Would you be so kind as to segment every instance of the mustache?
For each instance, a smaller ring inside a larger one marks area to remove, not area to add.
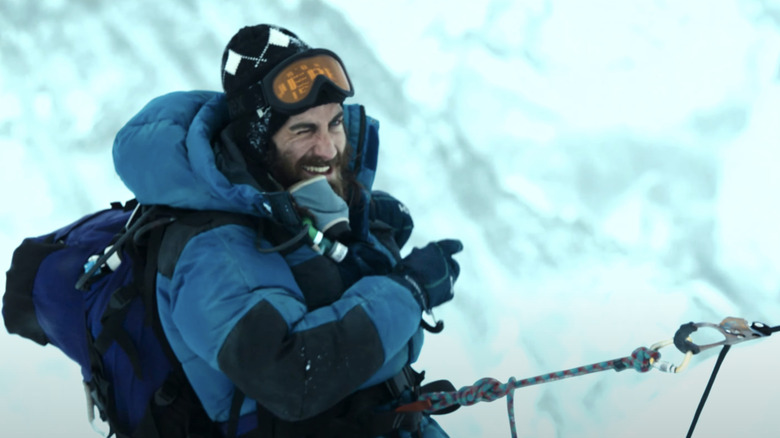
[[[313,159],[305,160],[300,160],[298,165],[305,166],[319,167],[324,166],[334,166],[338,164],[341,160],[338,159],[338,156],[330,160]]]
[[[299,163],[300,166],[307,166],[318,167],[327,166],[338,167],[342,167],[346,165],[347,159],[347,155],[340,152],[338,152],[335,157],[329,160],[324,160],[320,158],[316,157],[306,158],[300,160]]]

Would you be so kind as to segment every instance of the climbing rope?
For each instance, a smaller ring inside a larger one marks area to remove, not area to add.
[[[445,392],[434,392],[422,394],[417,402],[411,403],[398,408],[398,412],[411,411],[422,411],[426,413],[433,413],[455,405],[469,406],[482,401],[491,402],[507,396],[507,408],[511,433],[513,438],[517,437],[514,409],[514,390],[521,388],[608,370],[622,371],[631,368],[643,373],[649,371],[652,367],[653,362],[660,358],[660,353],[644,347],[640,347],[633,351],[630,356],[545,374],[517,381],[513,376],[506,384],[492,378],[484,378],[479,380],[472,385],[463,387],[459,391]]]
[[[397,412],[422,412],[431,414],[457,405],[468,406],[484,401],[489,402],[506,397],[509,423],[512,438],[517,438],[516,425],[514,410],[514,393],[516,389],[609,370],[620,372],[629,368],[644,373],[654,368],[664,372],[679,373],[685,369],[693,355],[710,348],[724,346],[725,352],[733,344],[768,336],[780,330],[780,326],[771,328],[761,323],[755,322],[749,327],[746,320],[735,318],[727,318],[718,325],[707,323],[691,323],[682,325],[675,335],[674,339],[658,342],[649,348],[641,347],[634,350],[630,356],[545,374],[520,380],[512,377],[505,383],[492,378],[484,378],[477,381],[472,385],[463,387],[456,391],[442,392],[431,392],[422,394],[417,401],[397,407]],[[715,328],[723,334],[725,339],[720,342],[704,345],[696,345],[690,338],[690,334],[703,327]],[[660,349],[673,344],[686,356],[678,366],[661,360]],[[717,371],[717,367],[700,404],[688,435],[690,438]]]

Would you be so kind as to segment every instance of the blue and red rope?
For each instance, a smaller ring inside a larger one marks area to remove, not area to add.
[[[770,327],[762,323],[755,322],[751,325],[744,319],[730,317],[725,319],[719,325],[708,323],[691,323],[682,325],[673,339],[654,344],[651,348],[641,347],[634,350],[630,356],[592,364],[518,380],[513,377],[504,383],[492,378],[482,378],[472,385],[463,387],[456,391],[422,393],[417,401],[397,407],[397,412],[422,412],[431,414],[439,412],[456,405],[467,406],[483,401],[488,402],[507,397],[507,408],[512,438],[517,438],[516,425],[514,410],[514,390],[525,387],[608,370],[622,371],[631,368],[642,373],[649,371],[654,365],[661,371],[678,373],[686,367],[691,356],[703,350],[723,345],[723,350],[700,403],[688,434],[690,437],[723,358],[731,345],[768,336],[780,330],[780,326]],[[697,345],[691,341],[689,335],[701,327],[708,327],[716,329],[725,336],[723,341],[705,345]],[[680,351],[685,354],[685,360],[677,366],[659,360],[660,356],[659,349],[674,343]]]
[[[507,396],[507,407],[511,433],[513,438],[517,437],[514,409],[514,390],[525,387],[608,370],[622,371],[631,367],[639,372],[646,372],[650,370],[654,361],[660,358],[660,352],[643,347],[635,349],[630,356],[541,375],[525,379],[518,380],[513,377],[504,383],[492,378],[484,378],[479,380],[472,385],[463,387],[457,391],[443,392],[434,392],[422,394],[418,401],[399,407],[397,411],[421,411],[427,413],[433,413],[455,405],[468,406],[484,401],[491,402]]]

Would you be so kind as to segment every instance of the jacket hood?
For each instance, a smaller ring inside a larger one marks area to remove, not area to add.
[[[227,105],[223,93],[209,91],[172,92],[153,99],[117,133],[113,148],[113,158],[116,171],[124,183],[140,203],[150,205],[158,204],[187,209],[227,211],[265,216],[269,211],[267,196],[253,184],[239,182],[247,179],[228,178],[219,168],[212,144],[229,121]],[[365,119],[362,106],[345,104],[345,127],[348,139],[354,147],[350,168],[366,190],[365,197],[370,193],[375,173],[378,144],[378,124],[374,119]],[[231,163],[231,169],[242,168],[243,163]]]

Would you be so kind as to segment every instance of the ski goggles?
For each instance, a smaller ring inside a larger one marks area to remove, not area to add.
[[[333,98],[342,101],[347,97],[353,96],[354,92],[351,81],[341,60],[335,53],[324,49],[313,49],[293,56],[285,60],[272,69],[261,81],[263,94],[268,105],[281,112],[291,114],[316,105],[322,92],[334,93]]]

